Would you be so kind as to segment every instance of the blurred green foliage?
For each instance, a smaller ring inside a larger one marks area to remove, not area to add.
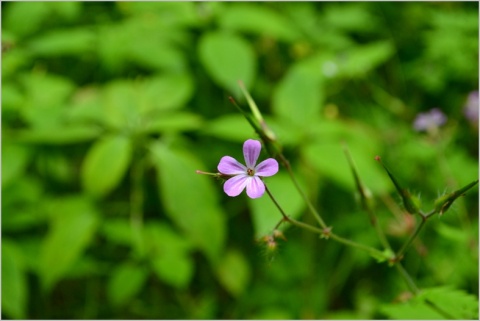
[[[286,230],[286,238],[274,253],[258,241],[272,230],[281,217],[267,197],[252,200],[243,195],[231,199],[223,193],[221,182],[194,173],[198,170],[213,171],[224,154],[241,159],[241,143],[255,136],[253,131],[226,98],[231,95],[244,105],[237,82],[243,80],[287,154],[298,177],[319,211],[338,234],[375,247],[380,246],[367,217],[355,200],[355,183],[340,143],[348,144],[362,179],[375,196],[377,217],[393,245],[399,247],[412,230],[415,219],[402,211],[394,186],[373,156],[380,155],[400,181],[423,200],[423,208],[432,208],[434,199],[478,179],[478,123],[465,118],[462,109],[470,92],[478,89],[478,3],[447,2],[431,3],[357,3],[87,2],[2,2],[2,317],[40,319],[68,318],[239,319],[347,318],[442,318],[420,300],[438,301],[456,318],[478,318],[478,188],[472,189],[441,217],[431,220],[404,259],[404,265],[420,288],[427,288],[422,297],[402,303],[407,288],[395,270],[361,253],[295,228]],[[314,224],[283,169],[267,182],[288,214]],[[447,124],[434,133],[417,133],[411,126],[417,113],[438,107],[448,116]]]

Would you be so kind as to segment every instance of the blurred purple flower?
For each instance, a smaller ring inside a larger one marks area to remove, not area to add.
[[[465,117],[471,122],[475,124],[478,124],[479,116],[479,92],[477,91],[472,91],[469,95],[466,103],[463,110],[464,112]]]
[[[267,159],[255,166],[261,150],[261,144],[259,141],[248,139],[243,146],[243,152],[246,166],[242,164],[232,157],[228,156],[223,156],[217,167],[220,173],[233,176],[226,181],[224,185],[224,190],[227,195],[232,197],[237,196],[246,188],[247,195],[251,198],[259,198],[265,193],[265,186],[260,177],[267,177],[275,175],[278,171],[278,162],[272,158]]]
[[[424,113],[419,113],[414,121],[413,127],[418,131],[425,131],[431,128],[436,128],[446,123],[447,119],[445,115],[439,108],[434,108],[429,111]]]

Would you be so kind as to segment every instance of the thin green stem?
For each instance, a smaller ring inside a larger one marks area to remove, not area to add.
[[[332,233],[331,232],[330,237],[331,238],[336,241],[345,245],[349,246],[366,251],[367,252],[372,256],[378,258],[383,258],[388,260],[389,258],[382,252],[372,247],[359,243],[350,240],[337,235],[338,234]]]
[[[300,186],[297,180],[296,179],[289,162],[282,153],[281,155],[280,153],[279,157],[282,163],[285,167],[297,190],[300,194],[306,203],[308,207],[309,210],[322,228],[327,228],[326,224],[320,215],[315,208],[306,194]]]
[[[301,228],[305,229],[322,236],[328,237],[336,241],[345,245],[349,246],[366,251],[371,255],[378,258],[382,257],[388,259],[383,252],[371,247],[346,239],[331,232],[330,228],[326,227],[322,229],[316,227],[296,220],[290,217],[286,214],[273,195],[265,183],[265,189],[267,193],[275,205],[282,215],[283,219],[281,219]]]
[[[401,259],[404,254],[413,241],[418,235],[420,231],[423,227],[427,219],[427,216],[422,214],[420,214],[422,220],[415,230],[397,253],[396,256],[397,259]]]
[[[395,266],[406,283],[407,285],[414,294],[415,295],[417,295],[420,291],[413,280],[403,266],[402,266],[400,262],[396,262],[395,265]]]
[[[267,193],[275,205],[282,215],[284,221],[289,221],[290,219],[286,213],[285,213],[283,209],[276,200],[270,191],[266,184],[263,185],[265,185],[265,189]]]

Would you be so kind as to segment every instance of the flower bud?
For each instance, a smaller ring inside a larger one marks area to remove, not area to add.
[[[273,237],[275,238],[279,238],[285,241],[287,241],[286,237],[284,236],[283,232],[277,229],[276,228],[273,232]]]
[[[404,207],[408,213],[412,214],[416,214],[420,213],[419,204],[419,199],[411,195],[409,191],[401,186],[397,180],[387,167],[384,165],[379,156],[376,156],[375,159],[376,160],[381,163],[394,185],[401,197],[404,205]]]
[[[440,197],[436,200],[434,204],[435,208],[435,211],[439,213],[441,215],[446,212],[456,199],[461,196],[465,195],[464,193],[478,183],[478,179],[477,181],[472,182],[464,187],[449,194],[444,195]]]

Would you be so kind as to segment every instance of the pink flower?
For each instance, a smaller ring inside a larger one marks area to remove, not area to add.
[[[479,93],[478,91],[474,91],[470,93],[468,97],[467,102],[464,107],[464,113],[467,119],[474,124],[478,124],[479,116]]]
[[[437,128],[442,125],[446,123],[447,118],[443,112],[438,108],[433,108],[427,112],[418,114],[414,121],[413,127],[418,131],[426,131],[433,128]]]
[[[248,139],[243,146],[243,152],[246,166],[242,164],[232,157],[228,156],[223,156],[217,167],[220,173],[233,176],[226,181],[224,185],[224,190],[227,195],[232,197],[237,196],[246,188],[247,195],[251,198],[259,198],[265,193],[265,186],[260,177],[267,177],[275,175],[278,171],[278,162],[272,158],[267,159],[255,166],[261,150],[261,144],[259,141]]]

